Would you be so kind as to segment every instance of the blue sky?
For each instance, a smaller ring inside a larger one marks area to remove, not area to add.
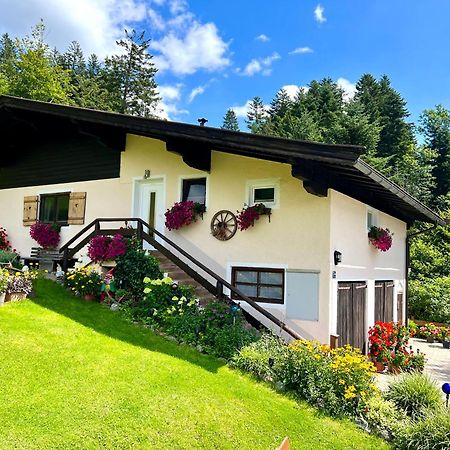
[[[256,1],[218,0],[200,1],[166,0],[42,0],[1,0],[0,32],[8,32],[13,35],[24,35],[42,17],[47,25],[47,40],[62,51],[71,40],[79,40],[84,49],[104,55],[114,51],[113,43],[125,26],[145,29],[152,40],[152,52],[159,70],[157,79],[163,98],[160,114],[170,119],[193,123],[201,116],[208,118],[210,126],[220,126],[226,108],[235,107],[239,115],[245,115],[246,102],[257,94],[261,97],[268,104],[278,89],[286,85],[293,94],[296,86],[305,86],[312,80],[329,76],[340,83],[351,96],[356,82],[363,73],[371,73],[377,77],[387,73],[395,87],[407,100],[412,120],[416,120],[422,110],[441,103],[450,108],[450,36],[449,32],[450,2],[446,0],[411,1],[395,0],[325,0],[320,2],[305,0]]]

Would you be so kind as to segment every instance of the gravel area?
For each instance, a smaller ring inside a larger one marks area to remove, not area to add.
[[[426,340],[410,338],[410,343],[415,351],[418,349],[426,355],[426,360],[424,372],[436,381],[437,385],[441,388],[442,384],[446,382],[450,382],[450,349],[444,349],[441,343],[435,343],[431,344],[424,341]],[[389,384],[397,375],[387,374],[377,374],[376,383],[380,389],[385,390]]]

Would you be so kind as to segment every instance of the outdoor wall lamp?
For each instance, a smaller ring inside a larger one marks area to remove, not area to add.
[[[146,179],[150,178],[150,175],[151,173],[149,169],[146,169],[144,172],[144,179]]]
[[[334,264],[337,265],[342,262],[342,253],[336,250],[335,252],[334,250]]]

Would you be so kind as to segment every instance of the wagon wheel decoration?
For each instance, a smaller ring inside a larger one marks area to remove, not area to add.
[[[235,214],[228,210],[221,210],[214,215],[211,221],[211,232],[214,237],[222,241],[226,241],[232,238],[235,234],[237,230],[237,220]]]

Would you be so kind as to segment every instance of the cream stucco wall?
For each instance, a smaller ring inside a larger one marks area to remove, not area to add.
[[[29,256],[31,247],[37,247],[36,243],[29,235],[29,227],[23,226],[23,203],[24,197],[51,193],[66,192],[87,192],[85,220],[85,225],[73,225],[61,227],[61,243],[65,242],[77,233],[86,225],[97,217],[127,216],[129,212],[129,206],[131,194],[128,190],[128,186],[120,184],[118,178],[114,179],[100,180],[28,187],[0,190],[0,224],[7,229],[12,244],[22,256]]]
[[[369,243],[367,236],[367,205],[340,193],[330,190],[331,208],[331,245],[330,252],[332,257],[335,250],[342,252],[342,263],[335,267],[332,260],[331,273],[335,272],[335,277],[330,280],[330,290],[332,294],[330,298],[330,333],[336,333],[337,283],[341,281],[367,281],[366,300],[366,329],[374,323],[374,292],[375,281],[394,280],[394,320],[396,320],[397,311],[396,306],[397,293],[404,292],[405,282],[406,223],[379,211],[375,211],[378,226],[389,229],[394,235],[391,249],[386,252],[380,252]]]
[[[375,280],[396,280],[396,291],[403,289],[405,275],[404,260],[406,227],[404,223],[388,215],[379,213],[379,224],[388,228],[395,233],[393,249],[386,253],[380,253],[368,244],[366,228],[366,205],[329,189],[329,197],[321,198],[307,193],[299,180],[292,177],[290,165],[212,151],[211,173],[206,173],[192,168],[184,163],[181,156],[167,151],[162,141],[128,134],[126,148],[121,157],[120,178],[115,179],[0,190],[0,224],[7,228],[13,244],[22,255],[28,255],[32,246],[36,245],[29,236],[29,228],[22,225],[23,197],[54,192],[87,192],[85,225],[97,217],[127,217],[136,215],[135,204],[140,183],[145,183],[144,170],[150,170],[150,180],[161,180],[164,184],[164,203],[161,214],[180,199],[182,177],[207,176],[207,211],[202,219],[179,231],[169,231],[163,227],[160,231],[224,278],[230,280],[232,265],[281,268],[293,270],[316,271],[320,272],[319,303],[319,321],[293,321],[286,317],[286,305],[265,305],[269,310],[295,328],[304,336],[328,342],[330,333],[335,333],[336,324],[337,281],[367,280],[369,284],[367,324],[373,320],[373,296],[370,292]],[[210,233],[210,222],[216,212],[223,209],[235,212],[248,202],[248,182],[263,179],[276,179],[280,185],[279,206],[273,209],[270,224],[267,216],[261,217],[254,227],[242,232],[238,231],[231,240],[224,242],[215,239]],[[66,241],[83,227],[71,225],[62,229],[62,243]],[[343,255],[343,263],[335,268],[333,261],[333,250],[339,250]],[[334,270],[337,278],[331,278]]]
[[[178,231],[163,230],[165,235],[188,251],[199,260],[213,268],[217,273],[229,280],[232,265],[278,267],[320,271],[320,288],[319,321],[296,321],[296,325],[304,335],[328,342],[329,257],[330,233],[329,226],[330,200],[310,195],[304,190],[300,181],[292,177],[290,165],[221,153],[213,151],[210,175],[188,167],[179,155],[168,153],[163,142],[137,136],[128,136],[127,149],[122,158],[120,183],[128,186],[127,191],[133,191],[135,182],[142,179],[145,170],[149,170],[153,179],[164,177],[167,208],[180,199],[181,189],[180,177],[196,175],[208,177],[207,211],[202,220]],[[224,242],[215,239],[210,232],[210,223],[213,216],[219,210],[225,209],[235,212],[241,209],[248,200],[247,184],[248,180],[278,178],[280,185],[280,207],[274,210],[269,224],[268,217],[262,217],[253,228],[236,234],[231,240]],[[273,305],[270,309],[274,314],[284,318],[285,308]]]

